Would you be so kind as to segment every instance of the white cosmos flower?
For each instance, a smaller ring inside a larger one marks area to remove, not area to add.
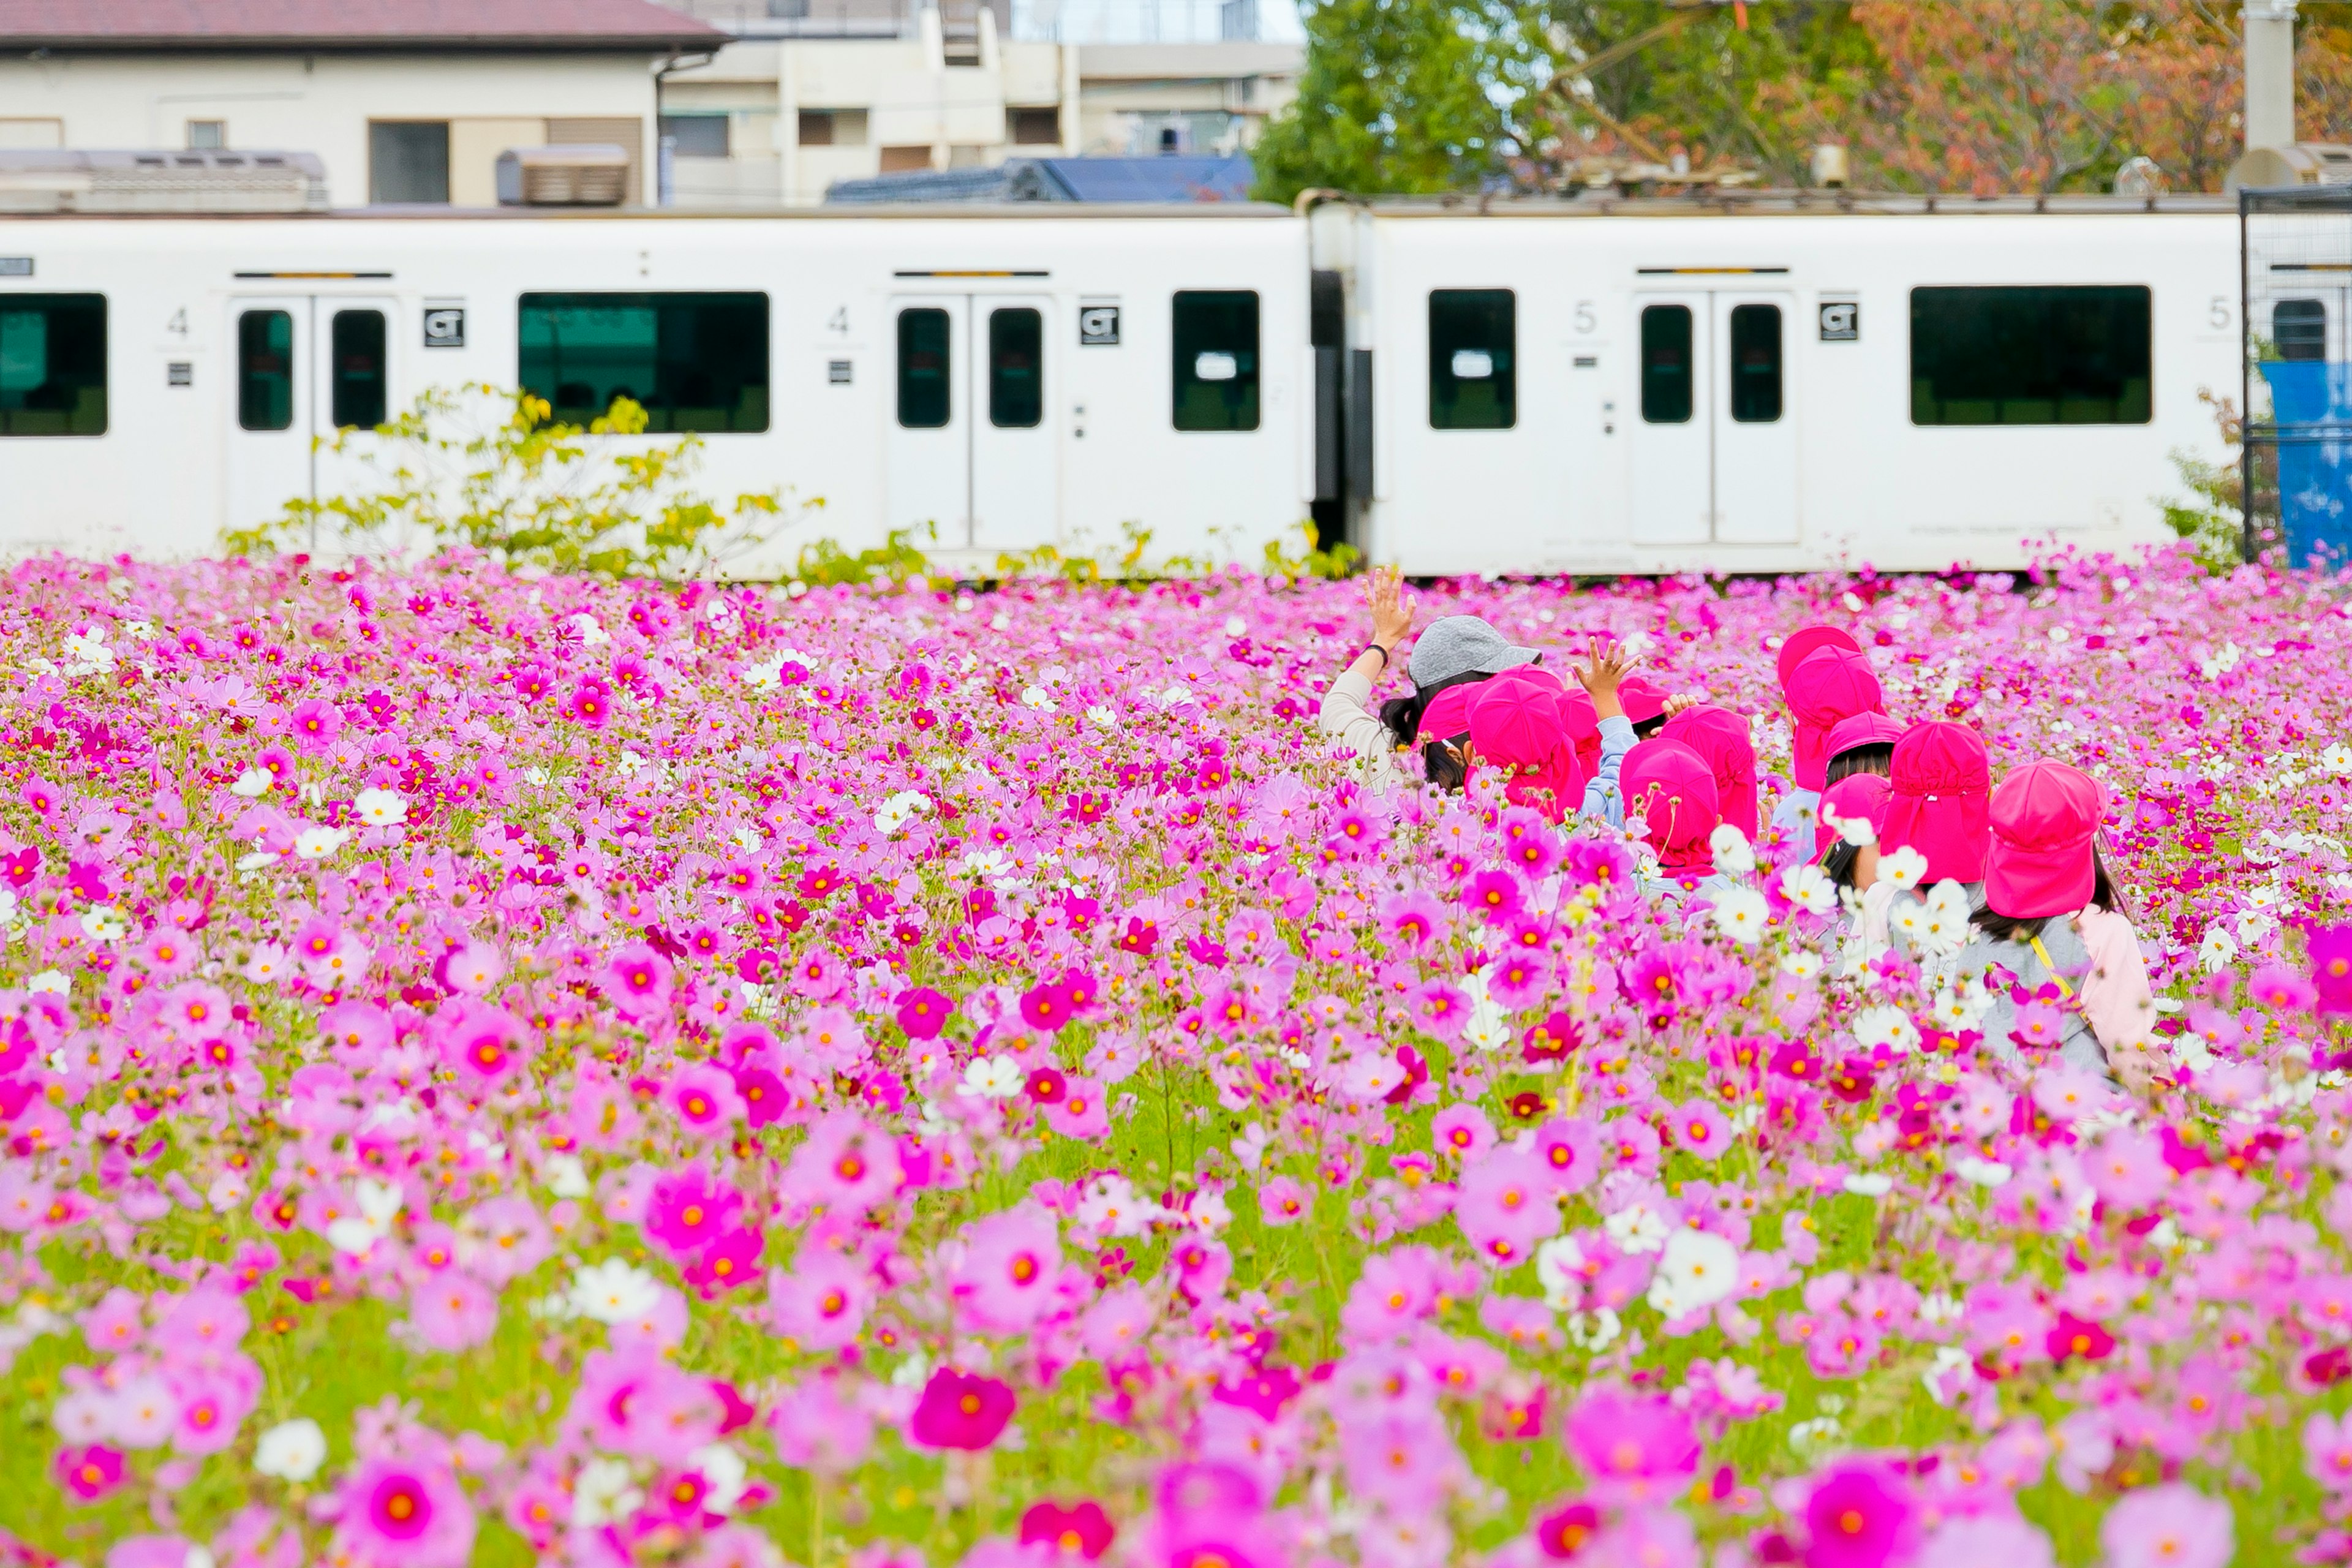
[[[1738,827],[1731,823],[1719,823],[1710,833],[1709,846],[1715,870],[1728,876],[1743,876],[1754,870],[1756,863],[1752,847]]]
[[[129,921],[120,912],[108,906],[98,906],[90,909],[82,915],[79,921],[80,928],[92,941],[102,943],[111,942],[118,940],[129,931]]]
[[[1908,889],[1916,886],[1926,874],[1927,863],[1924,855],[1914,847],[1907,845],[1882,856],[1879,865],[1879,875],[1899,889]]]
[[[351,837],[345,829],[314,826],[299,832],[295,839],[295,853],[305,859],[322,860],[334,855]]]
[[[328,1446],[319,1423],[308,1417],[298,1417],[273,1426],[259,1435],[252,1466],[257,1473],[291,1482],[303,1482],[314,1476],[324,1461]]]
[[[1032,684],[1024,689],[1021,696],[1021,700],[1025,707],[1041,711],[1054,711],[1057,705],[1055,700],[1050,691],[1041,685]]]
[[[394,792],[380,789],[369,789],[359,792],[353,802],[354,809],[360,819],[370,826],[380,827],[400,825],[406,820],[406,805],[404,798]]]
[[[1759,941],[1769,921],[1769,907],[1763,894],[1750,887],[1734,886],[1715,895],[1713,919],[1717,930],[1743,944],[1753,944]]]
[[[1820,973],[1823,962],[1820,954],[1809,949],[1799,948],[1783,954],[1779,966],[1786,973],[1799,979],[1808,979]]]
[[[1087,721],[1098,730],[1108,731],[1117,728],[1118,719],[1114,710],[1106,704],[1097,704],[1087,709],[1085,716]]]
[[[661,1300],[660,1288],[651,1274],[615,1258],[598,1265],[581,1267],[564,1298],[566,1304],[580,1316],[610,1325],[635,1321],[652,1311]]]
[[[1780,885],[1783,895],[1792,903],[1816,915],[1827,915],[1838,907],[1837,887],[1819,866],[1807,862],[1788,867],[1781,874]]]
[[[1576,1312],[1566,1321],[1565,1329],[1570,1341],[1578,1347],[1595,1353],[1603,1351],[1618,1338],[1622,1331],[1622,1322],[1618,1313],[1604,1307],[1591,1313]]]
[[[2329,773],[2341,776],[2352,773],[2352,749],[2338,742],[2330,745],[2324,750],[2320,757],[2321,765]]]
[[[1538,1247],[1535,1259],[1539,1282],[1543,1286],[1547,1302],[1557,1310],[1569,1306],[1580,1299],[1583,1285],[1582,1268],[1586,1259],[1580,1246],[1573,1237],[1561,1236],[1546,1241]]]
[[[274,785],[274,777],[268,770],[254,766],[244,771],[229,787],[232,794],[247,798],[255,798],[268,792]]]
[[[2225,927],[2218,923],[2209,929],[2200,947],[2200,961],[2208,973],[2217,972],[2231,962],[2239,952],[2239,942]]]
[[[1954,1173],[1965,1181],[1988,1188],[1996,1188],[2006,1184],[2014,1173],[2007,1163],[1970,1156],[1959,1160],[1953,1167]]]
[[[1677,1318],[1727,1299],[1738,1287],[1738,1259],[1737,1249],[1723,1237],[1685,1226],[1677,1228],[1667,1239],[1646,1299],[1668,1319]]]
[[[644,1500],[643,1492],[634,1485],[633,1470],[626,1461],[614,1458],[595,1458],[582,1466],[572,1482],[571,1523],[574,1528],[587,1530],[614,1524],[633,1515]]]
[[[576,1198],[587,1195],[591,1190],[581,1158],[571,1154],[559,1154],[551,1157],[546,1163],[544,1173],[549,1191],[558,1198]]]
[[[967,1098],[1010,1099],[1022,1092],[1025,1078],[1019,1065],[1011,1056],[1001,1055],[968,1062],[959,1091]]]
[[[1920,1043],[1917,1029],[1900,1007],[1883,1005],[1864,1010],[1855,1019],[1853,1032],[1857,1042],[1866,1047],[1885,1047],[1898,1054],[1908,1054]]]
[[[1603,1221],[1603,1229],[1621,1251],[1633,1255],[1660,1251],[1665,1245],[1670,1230],[1664,1220],[1644,1205],[1637,1203],[1609,1216]]]
[[[1858,1174],[1848,1175],[1843,1183],[1843,1190],[1849,1193],[1874,1198],[1882,1196],[1893,1189],[1893,1178],[1884,1174]]]

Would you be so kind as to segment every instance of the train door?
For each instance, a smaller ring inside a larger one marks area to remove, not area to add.
[[[1049,408],[1051,301],[1042,298],[980,295],[906,295],[893,299],[894,409],[887,452],[889,522],[893,529],[935,529],[940,546],[1007,551],[1030,549],[1056,540],[1057,466]]]
[[[388,300],[270,295],[233,300],[229,330],[234,356],[227,508],[231,526],[249,526],[281,513],[289,502],[348,494],[364,481],[363,438],[341,454],[317,450],[316,439],[346,426],[370,429],[390,418],[393,302]]]
[[[310,499],[313,493],[312,388],[317,371],[310,347],[313,301],[305,296],[241,297],[231,301],[228,337],[233,353],[226,514],[231,528],[249,527],[280,514],[290,500]]]
[[[1790,295],[1716,290],[1711,298],[1719,366],[1710,395],[1714,426],[1714,541],[1732,544],[1794,544],[1798,539],[1798,457],[1794,426],[1789,408],[1786,345],[1793,312]]]
[[[1635,295],[1639,384],[1629,430],[1631,536],[1634,543],[1669,545],[1707,542],[1713,532],[1713,405],[1706,391],[1712,384],[1711,345],[1713,313],[1706,292]]]
[[[2347,357],[2346,289],[2324,285],[2295,288],[2292,294],[2283,294],[2273,302],[2269,329],[2274,345],[2273,359],[2294,362],[2342,361]]]
[[[1798,537],[1797,447],[1788,393],[1787,348],[1791,296],[1779,293],[1716,289],[1635,295],[1639,384],[1631,430],[1631,537],[1635,543],[1668,545],[1715,542],[1743,544],[1794,543]]]

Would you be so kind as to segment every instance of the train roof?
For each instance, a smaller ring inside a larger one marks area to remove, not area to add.
[[[2239,205],[2235,196],[2200,194],[2161,195],[2144,197],[2090,195],[1927,195],[1838,190],[1756,190],[1705,188],[1681,195],[1633,196],[1589,191],[1570,196],[1451,195],[1430,196],[1358,196],[1329,193],[1323,200],[1346,202],[1381,217],[1589,217],[1610,216],[1843,216],[2236,214]]]
[[[884,203],[751,210],[604,206],[587,207],[527,206],[459,208],[439,205],[381,205],[315,211],[217,211],[184,210],[0,212],[8,222],[103,219],[109,221],[190,220],[335,222],[362,219],[427,222],[613,221],[772,223],[824,223],[877,219],[1057,222],[1111,218],[1255,220],[1292,218],[1292,208],[1265,202],[1207,202],[1191,203],[940,202],[936,203]]]

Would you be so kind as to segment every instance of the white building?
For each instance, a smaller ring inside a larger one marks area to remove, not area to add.
[[[1240,152],[1254,143],[1267,117],[1290,101],[1304,58],[1301,46],[1216,36],[1213,28],[1246,26],[1246,0],[1207,0],[1205,12],[1185,13],[1169,0],[1171,16],[1193,16],[1183,30],[1209,37],[1160,42],[1080,42],[1060,19],[1008,24],[1012,5],[960,0],[921,7],[891,0],[684,0],[688,8],[736,35],[711,60],[685,63],[663,79],[661,131],[674,148],[674,199],[678,205],[751,208],[818,204],[832,182],[890,172],[985,166],[1023,154],[1137,155]]]
[[[269,150],[314,153],[324,163],[333,205],[411,203],[494,205],[493,163],[507,148],[587,142],[620,144],[632,157],[627,201],[651,197],[661,72],[730,41],[711,26],[644,0],[467,0],[463,6],[425,0],[0,0],[0,148]]]

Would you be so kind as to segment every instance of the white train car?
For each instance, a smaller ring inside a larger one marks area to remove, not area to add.
[[[1865,563],[1885,570],[2016,566],[2051,541],[2108,551],[2167,538],[2158,498],[2179,492],[2170,453],[2223,454],[2213,412],[2200,392],[2235,396],[2241,375],[2239,236],[2234,204],[2211,198],[1927,200],[1827,196],[1713,199],[1328,203],[1312,210],[1320,343],[1345,345],[1343,460],[1358,537],[1372,556],[1414,573],[1762,573]]]
[[[949,562],[983,570],[1003,552],[1116,544],[1126,524],[1151,530],[1154,552],[1247,556],[1306,515],[1313,465],[1305,225],[1277,207],[1084,209],[1039,206],[720,216],[630,213],[0,218],[0,550],[184,558],[216,552],[222,530],[276,515],[289,499],[343,493],[358,476],[314,440],[341,426],[371,426],[431,385],[527,385],[583,421],[624,392],[647,405],[655,435],[693,429],[707,442],[696,489],[717,497],[783,485],[827,505],[769,566],[820,532],[856,550],[908,527]]]

